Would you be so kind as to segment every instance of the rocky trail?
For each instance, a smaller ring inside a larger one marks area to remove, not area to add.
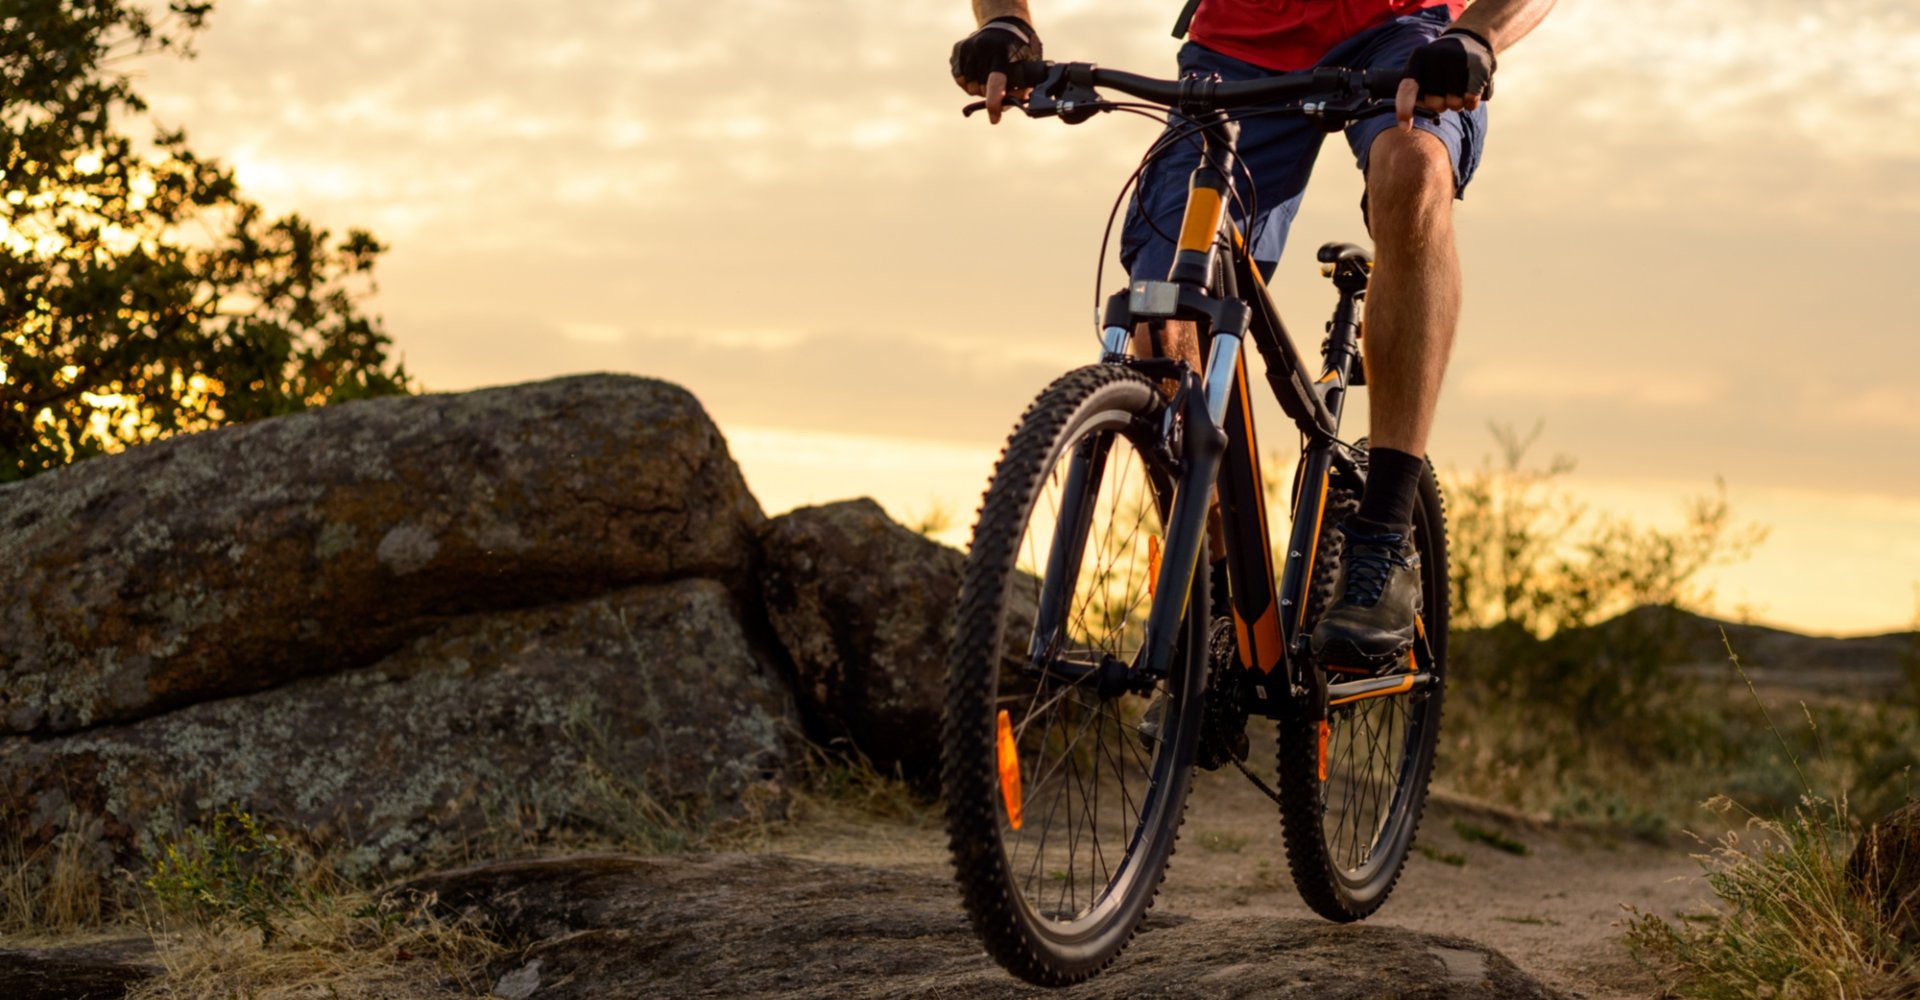
[[[1140,934],[1112,967],[1088,982],[1059,992],[1029,987],[1000,970],[975,941],[949,879],[943,832],[933,815],[883,821],[866,814],[816,817],[771,829],[761,852],[658,858],[603,855],[485,865],[418,879],[403,888],[434,892],[449,910],[480,918],[517,948],[495,968],[499,997],[581,998],[614,995],[781,997],[1060,997],[1615,998],[1656,996],[1656,984],[1620,944],[1623,903],[1674,917],[1703,903],[1693,864],[1677,849],[1548,828],[1444,798],[1434,804],[1420,853],[1385,910],[1367,923],[1340,927],[1314,916],[1299,902],[1285,873],[1274,811],[1237,775],[1215,774],[1200,782],[1171,875]]]
[[[1236,773],[1213,773],[1198,780],[1175,859],[1143,933],[1105,974],[1060,996],[1494,997],[1556,995],[1597,1000],[1656,996],[1657,984],[1621,943],[1623,904],[1670,917],[1702,911],[1708,895],[1683,844],[1651,844],[1547,827],[1441,795],[1430,803],[1416,852],[1391,900],[1371,921],[1343,927],[1321,920],[1300,902],[1287,874],[1276,811],[1268,800]],[[972,941],[950,882],[943,831],[935,817],[923,821],[878,823],[869,819],[800,823],[776,832],[768,849],[789,858],[881,869],[901,888],[898,905],[947,914],[952,947],[972,957],[946,967],[946,979],[903,978],[873,995],[1006,995],[1014,985]],[[1488,846],[1485,834],[1512,842],[1504,847]],[[993,990],[975,994],[980,975]]]

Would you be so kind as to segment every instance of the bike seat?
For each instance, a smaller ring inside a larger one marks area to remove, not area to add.
[[[1352,261],[1357,262],[1363,269],[1370,270],[1374,261],[1369,251],[1354,244],[1342,242],[1329,242],[1318,248],[1317,259],[1322,263],[1336,266]]]

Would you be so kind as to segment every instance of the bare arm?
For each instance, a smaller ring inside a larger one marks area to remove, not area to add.
[[[971,6],[978,25],[982,25],[996,17],[1011,16],[1018,17],[1029,24],[1034,23],[1026,0],[972,0]]]
[[[1459,27],[1473,31],[1488,41],[1497,55],[1532,31],[1554,7],[1556,0],[1478,0],[1467,7],[1455,24]],[[976,13],[983,7],[1012,6],[1015,0],[975,0]]]

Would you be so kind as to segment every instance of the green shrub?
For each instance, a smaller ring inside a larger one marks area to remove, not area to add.
[[[202,826],[189,828],[177,839],[163,840],[151,860],[150,872],[143,882],[162,909],[183,916],[205,929],[235,923],[260,932],[263,943],[272,943],[289,912],[311,904],[314,892],[306,880],[307,866],[284,837],[269,831],[260,819],[234,805],[210,817]]]

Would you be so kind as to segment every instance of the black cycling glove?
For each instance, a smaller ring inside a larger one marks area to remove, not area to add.
[[[1404,71],[1404,77],[1417,80],[1421,96],[1477,95],[1484,99],[1492,97],[1492,79],[1497,63],[1489,44],[1476,33],[1463,29],[1450,29],[1433,41],[1412,51]]]
[[[950,59],[952,75],[963,82],[984,85],[989,74],[994,72],[1009,73],[1013,63],[1042,59],[1042,43],[1035,30],[1020,17],[1004,16],[993,19],[954,45]]]

